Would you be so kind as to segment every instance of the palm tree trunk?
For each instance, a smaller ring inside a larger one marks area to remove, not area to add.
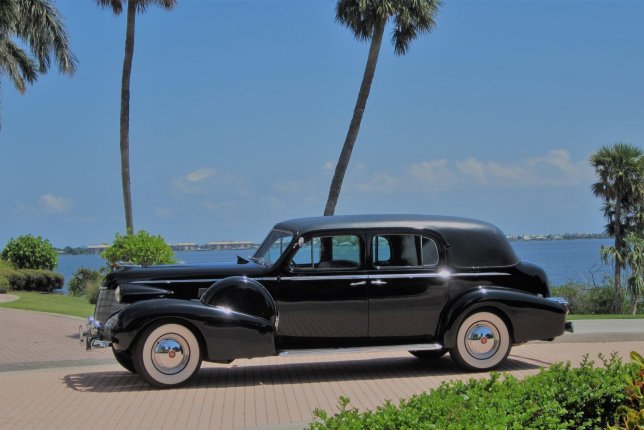
[[[120,141],[121,171],[124,205],[127,234],[134,234],[132,210],[131,188],[129,154],[129,113],[130,91],[130,81],[134,48],[136,10],[137,0],[128,1],[125,49],[122,77],[121,98],[120,127]]]
[[[324,212],[324,216],[330,216],[334,215],[336,207],[343,181],[351,156],[353,148],[357,138],[376,68],[384,31],[386,20],[381,20],[376,24],[370,46],[367,62],[353,115],[331,184],[326,205]]]
[[[619,194],[616,199],[615,208],[615,249],[617,255],[615,259],[614,288],[615,295],[614,310],[615,314],[621,314],[622,296],[622,288],[621,275],[622,263],[621,258],[617,257],[623,255],[623,235],[621,221],[621,197]]]

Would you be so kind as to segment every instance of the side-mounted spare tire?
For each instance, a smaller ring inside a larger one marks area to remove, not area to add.
[[[241,276],[233,276],[220,280],[215,283],[205,291],[201,298],[202,303],[209,306],[217,306],[264,319],[273,322],[277,312],[275,303],[272,297],[265,287],[256,280]]]

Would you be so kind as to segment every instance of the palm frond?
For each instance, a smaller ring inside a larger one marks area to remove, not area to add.
[[[21,93],[26,92],[26,84],[35,82],[37,78],[37,66],[27,54],[11,40],[4,37],[0,36],[0,70],[9,76],[13,82],[17,90]]]
[[[16,30],[16,35],[27,43],[34,54],[39,64],[39,71],[44,74],[50,67],[52,54],[54,55],[59,68],[63,73],[73,74],[76,68],[76,59],[71,51],[68,37],[63,24],[62,18],[49,0],[18,0],[19,14]]]

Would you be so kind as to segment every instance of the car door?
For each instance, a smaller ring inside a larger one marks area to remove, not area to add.
[[[435,334],[441,312],[448,299],[449,282],[447,278],[441,275],[440,268],[444,258],[439,239],[428,232],[378,231],[368,235],[369,247],[369,338],[389,337],[414,338],[431,340]]]
[[[368,316],[367,275],[364,268],[365,254],[365,238],[355,233],[338,232],[331,234],[324,232],[303,237],[297,249],[289,260],[284,274],[280,277],[276,291],[279,316],[278,336],[282,344],[293,342],[322,343],[344,338],[366,338],[368,334]]]

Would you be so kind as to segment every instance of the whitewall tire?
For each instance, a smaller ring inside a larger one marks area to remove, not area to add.
[[[153,386],[161,388],[170,388],[182,385],[192,379],[199,369],[201,364],[201,349],[198,341],[193,332],[184,325],[172,323],[152,326],[144,331],[135,346],[133,356],[134,366],[138,374]]]
[[[503,319],[491,312],[477,312],[467,317],[461,324],[458,330],[456,342],[456,346],[450,350],[450,354],[457,364],[466,369],[477,371],[487,371],[498,367],[504,362],[509,354],[512,344],[508,328]]]

